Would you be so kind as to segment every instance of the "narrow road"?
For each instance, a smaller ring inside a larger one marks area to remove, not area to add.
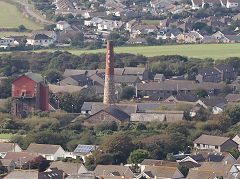
[[[18,0],[18,3],[21,4],[25,11],[28,15],[33,17],[36,21],[42,23],[42,24],[46,24],[50,25],[48,24],[53,24],[53,22],[47,20],[38,14],[33,11],[33,5],[28,4],[24,1],[26,0]]]

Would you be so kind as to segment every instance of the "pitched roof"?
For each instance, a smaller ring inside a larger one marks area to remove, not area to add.
[[[27,39],[40,40],[53,39],[48,36],[44,34],[33,34],[33,35],[27,38]]]
[[[125,68],[124,75],[142,75],[145,71],[146,69],[145,68],[133,67],[125,67],[124,70]]]
[[[34,179],[38,178],[38,171],[34,170],[13,170],[13,171],[8,174],[8,175],[3,178],[5,179]]]
[[[224,97],[212,96],[208,96],[210,97],[201,98],[200,100],[207,106],[213,107],[216,106],[223,106],[220,104],[224,104],[223,105],[227,103],[227,101]]]
[[[174,96],[178,101],[195,102],[199,99],[196,95],[184,94],[181,94]]]
[[[131,171],[129,167],[125,166],[117,165],[97,165],[97,166],[94,171],[95,175],[98,176],[120,176],[133,177],[134,175]]]
[[[39,77],[39,76],[34,73],[30,72],[26,72],[28,73],[24,73],[26,74],[24,75],[28,77],[37,83],[44,81],[43,80],[43,79]]]
[[[144,159],[141,164],[142,165],[149,165],[162,166],[175,167],[179,167],[179,164],[177,162],[173,162],[164,160],[160,160],[148,159]]]
[[[173,167],[161,166],[146,166],[144,170],[142,171],[150,177],[154,178],[155,176],[165,178],[174,178],[174,176],[176,173],[177,172],[182,175],[182,179],[184,177],[178,169],[177,167]],[[181,178],[180,176],[179,178]]]
[[[184,80],[165,80],[165,81],[144,83],[138,83],[137,86],[137,90],[142,90],[155,91],[164,90],[168,90],[172,91],[173,90],[194,90],[200,88],[208,90],[219,89],[223,89],[225,86],[225,84],[219,83],[204,82],[202,83],[195,83],[194,81]]]
[[[78,172],[80,168],[83,164],[81,163],[72,163],[68,162],[56,161],[57,162],[52,162],[49,168],[57,168],[58,170],[62,170],[66,173],[71,175],[74,174],[78,174]]]
[[[118,106],[110,106],[107,108],[103,110],[107,112],[108,112],[108,113],[122,121],[126,121],[125,120],[130,118],[130,116],[119,108]]]
[[[80,86],[68,85],[62,86],[49,84],[49,90],[53,92],[53,93],[66,92],[72,93],[74,92],[83,91],[81,90],[86,89],[89,87],[85,86]]]
[[[225,173],[229,171],[232,165],[233,164],[227,164],[219,162],[203,162],[201,165],[201,167],[199,167],[199,170],[210,170],[216,172],[225,172]]]
[[[92,145],[83,145],[79,144],[75,149],[74,152],[81,153],[89,153],[98,149],[99,147],[100,146]]]
[[[157,74],[154,76],[154,80],[156,77],[156,79],[160,78],[160,79],[164,77],[164,74]]]
[[[115,74],[114,79],[115,83],[133,83],[140,82],[140,80],[137,76],[129,75],[125,76],[127,75],[120,75],[122,76],[116,75]]]
[[[14,160],[8,159],[7,159],[3,158],[5,159],[0,159],[0,166],[9,166],[13,161]]]
[[[224,72],[232,72],[237,70],[232,66],[228,65],[223,65],[215,67],[217,69]]]
[[[16,163],[20,163],[21,160],[21,163],[25,163],[32,160],[37,157],[36,153],[26,152],[7,152],[6,157],[5,155],[4,159],[10,159],[14,161]]]
[[[208,135],[202,134],[201,136],[194,141],[194,143],[206,144],[211,145],[215,145],[217,146],[221,145],[227,141],[231,139],[227,137],[215,136]]]
[[[19,144],[13,143],[2,143],[1,141],[0,146],[0,152],[5,152],[14,151],[14,147]]]
[[[41,154],[55,154],[57,150],[61,147],[60,145],[56,145],[44,144],[37,144],[31,143],[27,149],[27,152],[31,152]]]
[[[199,70],[198,69],[198,73],[203,76],[210,75],[215,75],[213,74],[219,75],[221,74],[217,69],[213,68],[204,68]]]
[[[210,170],[200,170],[197,168],[194,168],[190,169],[190,170],[186,178],[187,179],[213,179],[217,176],[224,176],[225,178],[226,174],[225,172],[217,172],[217,173]]]
[[[238,102],[236,101],[240,100],[240,94],[229,94],[224,98],[228,101],[226,102]]]
[[[65,70],[63,74],[64,77],[68,77],[74,75],[86,74],[87,72],[87,70],[83,70],[71,69],[65,69]]]

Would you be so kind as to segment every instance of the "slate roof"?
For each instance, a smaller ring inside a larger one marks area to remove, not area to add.
[[[198,73],[203,76],[207,76],[206,75],[208,76],[209,75],[221,75],[221,73],[217,70],[214,68],[206,68],[198,70]]]
[[[216,172],[225,172],[225,173],[229,171],[232,166],[232,164],[227,164],[219,162],[203,162],[201,165],[201,167],[199,167],[199,170],[210,170]]]
[[[232,41],[240,41],[240,35],[225,35],[226,38]]]
[[[63,74],[64,77],[67,77],[75,75],[86,74],[87,72],[87,70],[83,70],[69,69],[65,69],[65,70]]]
[[[175,173],[177,172],[175,171],[179,171],[181,173],[178,169],[177,167],[173,167],[159,166],[146,166],[144,170],[142,171],[150,177],[154,178],[155,176],[165,178],[173,178]],[[182,178],[184,177],[182,174]]]
[[[212,96],[211,97],[207,97],[199,99],[207,106],[208,106],[212,107],[217,106],[221,107],[223,103],[223,108],[224,106],[227,102],[227,101],[224,97]]]
[[[25,76],[29,77],[31,79],[37,83],[39,83],[43,81],[44,80],[37,75],[31,72],[27,72],[26,74],[25,72]]]
[[[16,163],[20,163],[21,160],[21,163],[27,163],[27,162],[32,160],[37,157],[36,153],[24,152],[7,152],[6,157],[5,155],[4,159],[10,159],[14,161]]]
[[[179,167],[179,164],[176,162],[172,162],[164,160],[160,160],[148,159],[144,159],[141,163],[140,165],[149,165],[162,166],[175,167]]]
[[[198,168],[194,169],[196,168],[192,168],[192,170],[191,168],[186,178],[187,179],[213,179],[217,176],[224,176],[225,178],[226,173],[224,172],[218,172],[216,173],[210,170],[199,170]]]
[[[38,171],[34,170],[14,170],[12,171],[8,174],[8,175],[3,178],[5,179],[37,179],[38,177]]]
[[[238,102],[236,101],[240,100],[240,94],[229,94],[224,98],[228,101],[226,102]]]
[[[194,143],[206,144],[210,145],[214,145],[219,146],[226,142],[227,141],[231,139],[227,137],[214,136],[202,134],[201,136],[194,141]]]
[[[89,87],[85,86],[80,86],[68,85],[62,86],[49,84],[49,90],[53,92],[53,93],[66,92],[72,93],[74,92],[83,91],[81,90],[86,89]]]
[[[134,176],[132,172],[129,172],[130,168],[126,166],[116,165],[97,165],[97,166],[94,171],[94,174],[97,176],[113,176],[114,172],[115,174],[115,175],[119,176],[132,177]]]
[[[131,67],[125,67],[124,70],[125,68],[124,75],[142,75],[145,71],[146,69],[145,68]]]
[[[218,89],[220,90],[224,88],[226,84],[218,83],[205,82],[199,83],[195,83],[194,81],[182,80],[164,80],[166,81],[155,82],[143,83],[138,83],[137,86],[137,90],[150,91],[169,90],[169,91],[176,90],[194,90],[200,88],[202,88],[208,90]]]
[[[108,113],[122,121],[126,121],[125,120],[130,118],[130,116],[119,108],[120,107],[114,106],[110,106],[107,108],[103,110],[107,112],[108,112]]]
[[[115,83],[134,83],[142,81],[136,76],[130,75],[125,76],[127,75],[121,75],[121,76],[115,75],[114,78]]]
[[[6,152],[13,151],[14,150],[14,146],[18,144],[10,143],[0,143],[0,152]]]
[[[53,39],[48,36],[44,34],[33,34],[32,36],[28,37],[28,39],[38,40],[42,40]]]
[[[222,66],[217,66],[216,69],[217,69],[224,72],[231,72],[236,71],[235,68],[229,65],[220,65]]]
[[[48,169],[48,171],[40,172],[39,173],[38,179],[61,179],[65,178],[64,175],[65,177],[65,173],[61,170],[56,169],[58,168],[52,168]]]
[[[55,154],[57,150],[61,147],[60,145],[56,145],[44,144],[36,144],[32,143],[32,145],[31,143],[27,149],[27,152],[31,152],[41,154]]]
[[[131,43],[147,43],[146,39],[144,38],[139,38],[141,37],[135,38],[130,37],[128,41],[126,42]]]
[[[179,101],[194,102],[195,102],[199,99],[196,95],[180,94],[182,95],[179,95],[173,96]]]
[[[52,162],[49,168],[57,168],[58,170],[62,170],[66,173],[71,175],[74,174],[78,174],[78,172],[80,168],[83,164],[79,163],[61,162],[63,161],[56,161]]]
[[[0,159],[0,166],[9,166],[13,161],[14,160],[8,159],[7,159],[3,158],[5,159]]]

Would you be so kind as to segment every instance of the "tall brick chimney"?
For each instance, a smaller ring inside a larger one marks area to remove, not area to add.
[[[113,45],[113,41],[107,41],[107,45],[106,60],[106,68],[105,77],[104,94],[104,98],[103,103],[106,104],[114,104],[115,102],[115,91],[114,74],[114,56]]]

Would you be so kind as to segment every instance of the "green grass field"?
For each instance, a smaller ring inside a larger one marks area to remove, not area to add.
[[[12,134],[0,134],[0,139],[10,139],[15,135]]]
[[[42,29],[42,25],[35,23],[32,21],[24,17],[18,10],[14,5],[10,4],[0,0],[0,28],[16,28],[20,25],[23,25],[27,28],[31,30],[33,30]]]
[[[154,25],[158,26],[160,22],[160,20],[142,20],[142,23],[145,24],[150,25]]]
[[[31,33],[27,32],[0,32],[0,37],[4,37],[15,36],[24,36],[25,35],[26,36],[30,36]]]
[[[128,47],[115,47],[114,50],[117,53],[124,53],[141,54],[145,56],[150,57],[162,55],[180,55],[190,57],[199,58],[203,58],[224,59],[230,57],[240,57],[240,43],[235,43],[237,44],[205,44],[183,45],[177,45],[155,46],[150,46]],[[106,50],[107,49],[89,50],[84,50],[80,49],[80,50],[75,49],[73,50],[61,50],[63,51],[67,51],[71,53],[76,55],[80,55],[84,53],[94,53],[105,52]],[[44,51],[56,51],[51,49],[52,50],[41,50]]]

